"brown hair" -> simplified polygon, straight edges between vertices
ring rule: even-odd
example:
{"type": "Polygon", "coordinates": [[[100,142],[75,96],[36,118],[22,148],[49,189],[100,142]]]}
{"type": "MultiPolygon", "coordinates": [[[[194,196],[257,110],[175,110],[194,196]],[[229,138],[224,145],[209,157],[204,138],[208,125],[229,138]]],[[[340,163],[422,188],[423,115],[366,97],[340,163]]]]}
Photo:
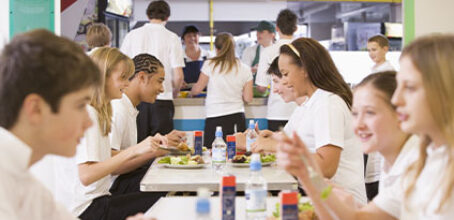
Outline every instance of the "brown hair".
{"type": "Polygon", "coordinates": [[[108,27],[104,24],[100,23],[93,23],[88,29],[87,31],[86,38],[87,43],[90,48],[100,47],[104,46],[108,46],[111,42],[112,36],[111,32],[108,27]]]}
{"type": "Polygon", "coordinates": [[[140,72],[144,72],[151,75],[152,74],[156,74],[158,70],[159,67],[163,68],[163,64],[154,56],[149,54],[143,53],[145,54],[140,54],[135,56],[133,59],[134,64],[135,68],[134,74],[130,77],[130,80],[134,79],[135,76],[140,72]]]}
{"type": "Polygon", "coordinates": [[[63,37],[59,37],[48,31],[43,29],[39,29],[15,36],[9,44],[5,46],[0,57],[0,126],[8,129],[12,127],[16,122],[24,100],[29,94],[37,94],[43,98],[50,106],[54,113],[58,113],[60,102],[65,95],[86,88],[93,86],[99,86],[101,79],[99,71],[97,67],[89,58],[77,44],[63,37]]]}
{"type": "Polygon", "coordinates": [[[158,19],[163,21],[167,20],[170,16],[170,8],[169,4],[166,1],[160,0],[156,1],[152,1],[148,6],[146,12],[148,18],[151,19],[158,19]]]}
{"type": "Polygon", "coordinates": [[[376,42],[379,46],[383,48],[384,47],[389,47],[389,41],[385,36],[381,35],[377,35],[370,37],[368,40],[368,42],[376,42]]]}
{"type": "Polygon", "coordinates": [[[390,107],[395,108],[395,106],[391,104],[391,99],[395,90],[396,90],[397,85],[396,76],[396,72],[394,71],[385,71],[383,72],[379,72],[372,74],[369,75],[363,79],[360,83],[355,86],[355,90],[361,87],[368,86],[370,85],[377,90],[382,93],[385,97],[384,101],[389,104],[390,107]]]}
{"type": "MultiPolygon", "coordinates": [[[[452,59],[454,56],[454,35],[448,34],[440,35],[430,35],[418,38],[408,45],[402,52],[400,60],[405,57],[410,58],[414,66],[422,76],[423,87],[425,91],[429,109],[434,120],[443,137],[447,140],[446,146],[448,151],[449,159],[446,166],[439,171],[443,181],[435,183],[441,191],[442,199],[437,211],[441,211],[443,205],[450,201],[453,194],[454,184],[454,86],[454,63],[452,59]]],[[[419,159],[408,168],[406,175],[410,184],[404,193],[407,200],[415,188],[416,181],[425,165],[427,157],[426,151],[429,145],[433,141],[426,135],[421,135],[421,144],[419,154],[419,159]]]]}
{"type": "Polygon", "coordinates": [[[297,29],[297,15],[290,10],[289,9],[285,9],[279,12],[277,19],[276,24],[280,31],[282,33],[285,35],[293,35],[293,34],[297,29]]]}
{"type": "Polygon", "coordinates": [[[272,62],[269,67],[267,71],[268,74],[277,76],[278,78],[282,78],[282,75],[279,69],[278,63],[279,57],[278,55],[272,62]]]}
{"type": "Polygon", "coordinates": [[[222,32],[217,35],[214,44],[216,49],[219,50],[218,55],[210,59],[214,64],[214,68],[215,68],[220,65],[220,73],[224,72],[228,72],[232,70],[233,68],[238,66],[239,62],[235,55],[235,44],[233,38],[233,37],[230,33],[226,32],[222,32]]]}
{"type": "Polygon", "coordinates": [[[105,92],[106,88],[106,80],[111,76],[112,72],[116,66],[122,62],[126,65],[126,71],[122,73],[122,78],[129,78],[134,72],[134,64],[132,60],[127,56],[122,53],[116,48],[104,47],[100,48],[90,55],[92,59],[98,66],[101,72],[101,78],[102,86],[96,89],[90,104],[96,109],[101,132],[105,137],[109,134],[111,130],[112,108],[109,100],[107,100],[105,92]]]}
{"type": "Polygon", "coordinates": [[[333,93],[341,97],[345,102],[349,108],[351,108],[352,102],[352,91],[343,78],[337,69],[331,57],[326,49],[318,42],[310,38],[300,38],[293,41],[291,44],[297,50],[299,54],[295,53],[289,45],[283,45],[280,49],[280,54],[285,54],[293,58],[293,63],[302,68],[306,71],[312,84],[319,88],[333,93]]]}

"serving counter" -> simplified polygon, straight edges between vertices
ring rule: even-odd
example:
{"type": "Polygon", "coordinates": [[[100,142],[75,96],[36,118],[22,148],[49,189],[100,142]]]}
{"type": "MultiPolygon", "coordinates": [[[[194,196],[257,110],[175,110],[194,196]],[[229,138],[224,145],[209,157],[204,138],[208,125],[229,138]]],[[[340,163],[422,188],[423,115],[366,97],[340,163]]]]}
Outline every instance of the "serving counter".
{"type": "MultiPolygon", "coordinates": [[[[206,116],[205,109],[205,98],[178,98],[174,100],[175,109],[174,124],[174,128],[176,129],[185,131],[202,130],[204,129],[205,120],[206,116]]],[[[259,129],[266,129],[267,127],[266,113],[267,109],[267,98],[254,98],[252,102],[245,105],[245,115],[247,120],[252,119],[259,121],[259,129]]]]}

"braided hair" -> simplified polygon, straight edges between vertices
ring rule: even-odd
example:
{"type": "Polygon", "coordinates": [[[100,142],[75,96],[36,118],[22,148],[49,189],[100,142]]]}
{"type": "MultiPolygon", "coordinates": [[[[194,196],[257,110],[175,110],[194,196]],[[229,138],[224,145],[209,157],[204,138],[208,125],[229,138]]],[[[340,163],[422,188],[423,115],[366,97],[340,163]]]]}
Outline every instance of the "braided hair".
{"type": "Polygon", "coordinates": [[[157,73],[158,68],[163,68],[163,64],[154,56],[149,54],[144,53],[138,55],[133,58],[133,61],[135,66],[135,70],[134,74],[128,79],[130,80],[134,79],[134,78],[137,74],[138,73],[142,71],[148,74],[153,74],[157,73]]]}

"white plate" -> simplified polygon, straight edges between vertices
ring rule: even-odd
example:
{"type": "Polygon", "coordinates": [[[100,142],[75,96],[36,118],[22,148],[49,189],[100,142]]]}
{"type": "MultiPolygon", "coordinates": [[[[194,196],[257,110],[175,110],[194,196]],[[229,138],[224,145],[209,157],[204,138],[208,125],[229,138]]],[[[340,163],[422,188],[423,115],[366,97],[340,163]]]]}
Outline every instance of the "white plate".
{"type": "MultiPolygon", "coordinates": [[[[230,165],[231,163],[232,167],[250,167],[250,163],[235,163],[231,162],[230,165]]],[[[269,166],[274,163],[274,161],[272,162],[268,162],[262,163],[262,167],[265,166],[269,166]]]]}
{"type": "Polygon", "coordinates": [[[164,167],[168,168],[183,169],[195,169],[202,168],[206,165],[205,164],[189,165],[180,165],[168,164],[164,164],[164,167]]]}

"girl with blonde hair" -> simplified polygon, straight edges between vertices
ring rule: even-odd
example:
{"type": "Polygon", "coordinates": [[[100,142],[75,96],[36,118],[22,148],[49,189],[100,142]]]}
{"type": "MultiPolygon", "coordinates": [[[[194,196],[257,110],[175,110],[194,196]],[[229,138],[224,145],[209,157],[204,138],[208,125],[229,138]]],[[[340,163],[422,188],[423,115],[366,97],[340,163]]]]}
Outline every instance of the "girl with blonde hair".
{"type": "Polygon", "coordinates": [[[112,109],[110,101],[114,99],[118,99],[122,97],[123,90],[129,85],[129,78],[134,74],[134,64],[132,60],[115,48],[102,47],[95,51],[90,56],[100,70],[101,74],[102,82],[100,87],[96,89],[89,106],[87,108],[89,115],[94,125],[86,131],[84,136],[79,145],[75,159],[77,164],[77,174],[71,173],[62,174],[63,176],[74,175],[78,177],[74,186],[66,186],[72,191],[73,197],[70,207],[73,214],[84,220],[95,219],[124,219],[128,216],[136,213],[146,211],[157,199],[150,198],[140,193],[128,194],[117,196],[111,196],[109,192],[111,181],[111,175],[115,175],[122,174],[123,168],[127,162],[131,160],[155,151],[158,145],[157,141],[149,145],[136,145],[125,150],[121,151],[112,151],[108,135],[112,127],[112,109]]]}
{"type": "Polygon", "coordinates": [[[324,219],[447,219],[454,219],[454,203],[453,199],[454,175],[454,94],[454,63],[452,59],[454,55],[454,35],[429,35],[417,39],[404,48],[400,60],[401,71],[396,76],[398,85],[392,99],[392,104],[396,106],[396,110],[402,131],[419,135],[421,140],[415,162],[411,163],[401,177],[399,182],[391,187],[379,193],[373,201],[363,208],[359,210],[342,202],[335,196],[328,196],[325,200],[321,198],[321,191],[312,182],[307,165],[315,168],[310,172],[317,172],[317,165],[311,160],[306,161],[307,167],[302,161],[301,157],[310,158],[304,143],[294,134],[292,138],[280,138],[279,163],[289,172],[297,176],[315,205],[317,213],[324,219]]]}

